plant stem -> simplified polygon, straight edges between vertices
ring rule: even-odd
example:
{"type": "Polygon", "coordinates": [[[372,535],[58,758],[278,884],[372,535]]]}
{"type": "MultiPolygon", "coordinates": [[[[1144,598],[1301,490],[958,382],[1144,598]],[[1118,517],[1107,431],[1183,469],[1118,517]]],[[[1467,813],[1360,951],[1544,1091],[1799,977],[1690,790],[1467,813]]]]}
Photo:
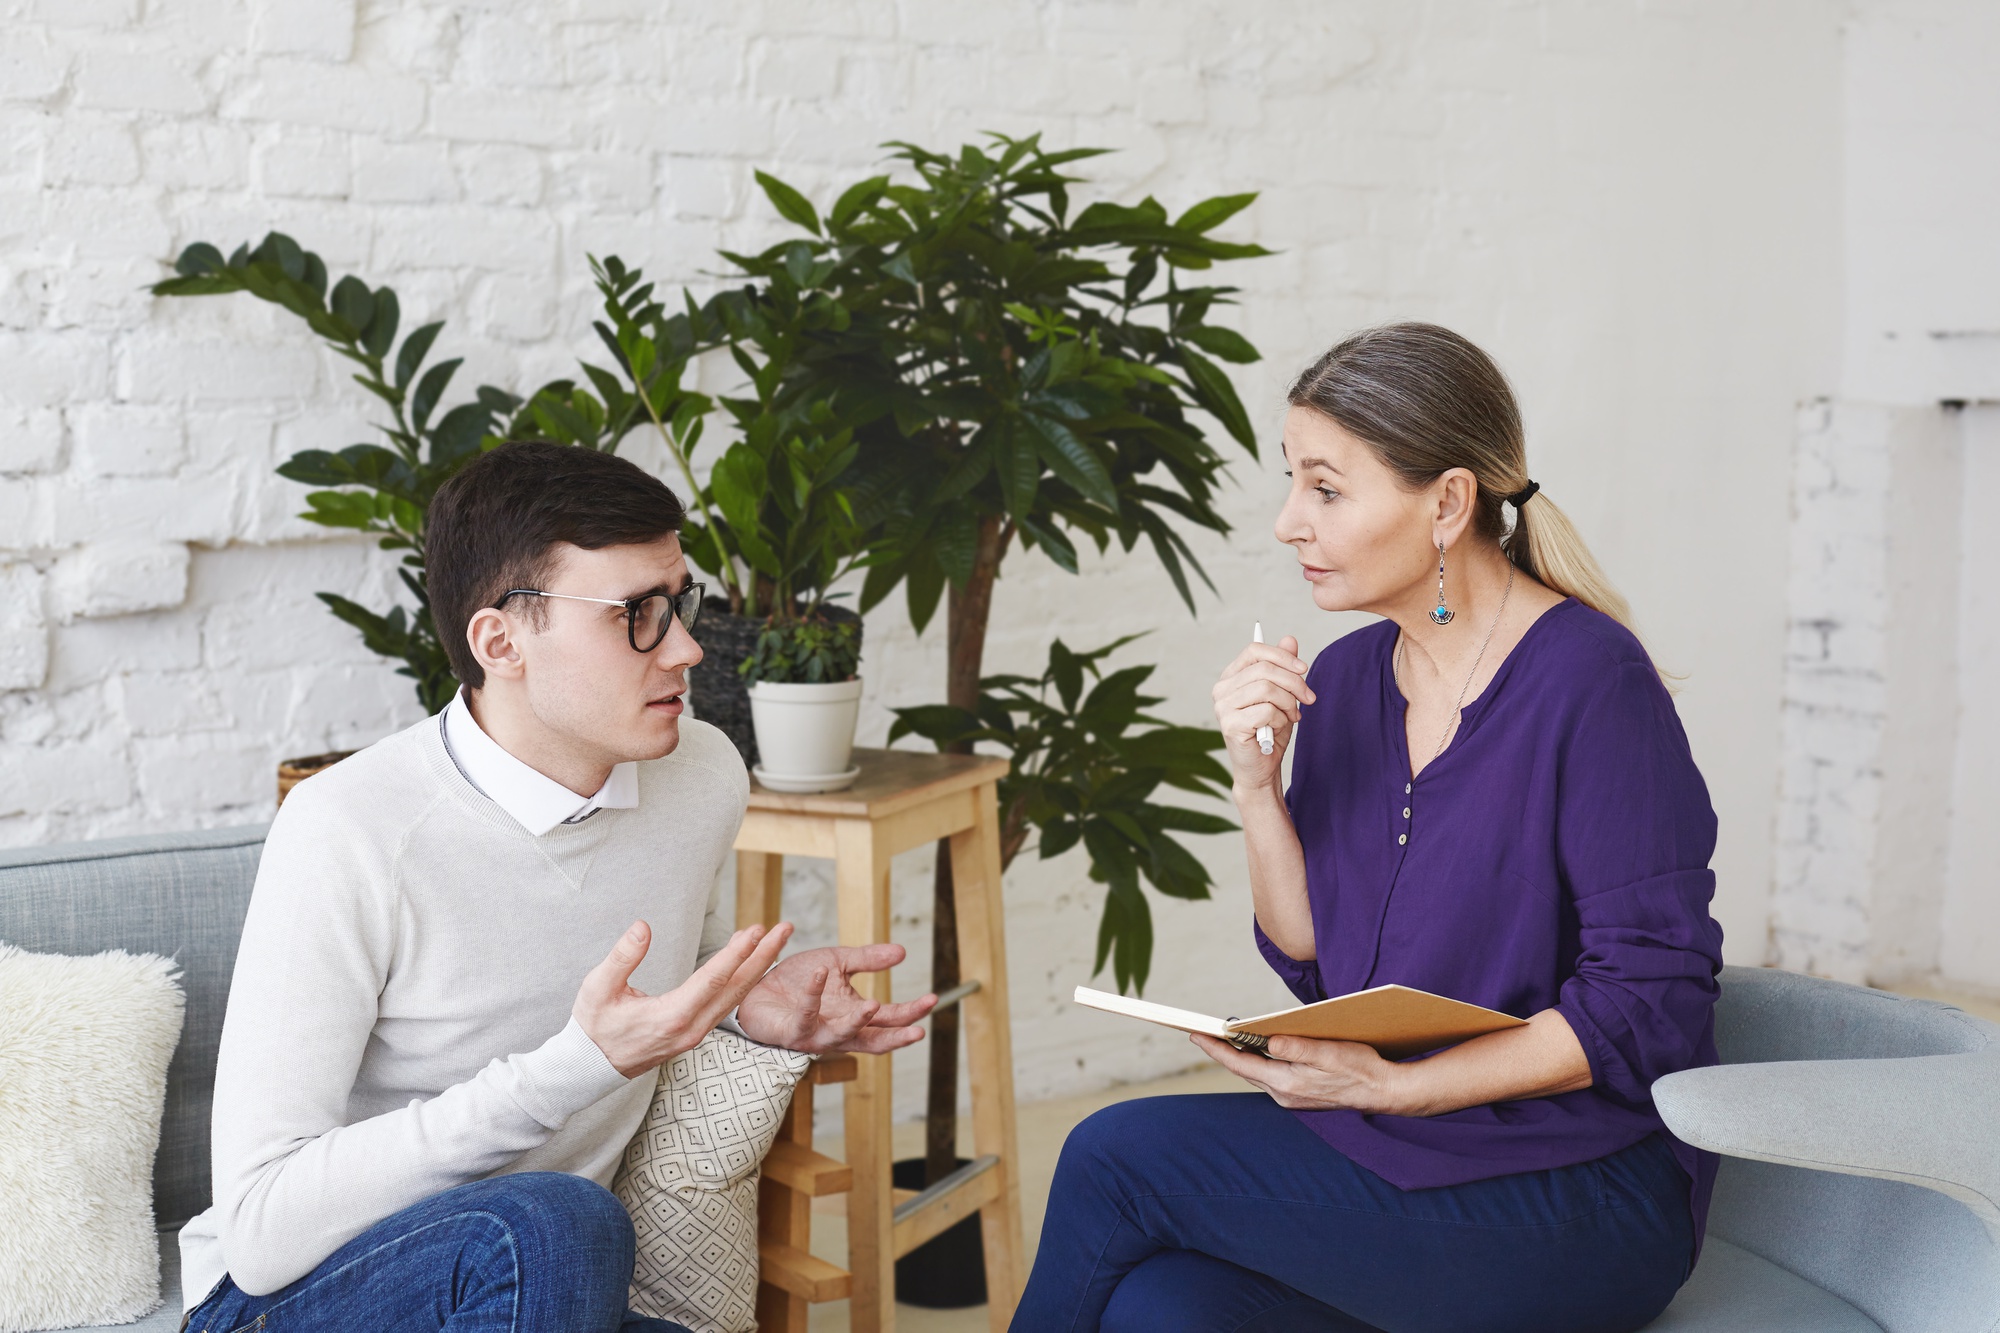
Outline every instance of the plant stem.
{"type": "MultiPolygon", "coordinates": [[[[711,534],[720,534],[714,519],[692,470],[691,463],[663,422],[643,385],[638,385],[638,397],[660,436],[681,469],[692,497],[711,534]]],[[[722,546],[718,535],[716,539],[717,550],[722,556],[722,568],[717,571],[723,582],[732,603],[732,610],[746,606],[746,596],[737,583],[733,563],[722,546]]],[[[755,616],[755,608],[752,602],[743,613],[755,616]]]]}
{"type": "MultiPolygon", "coordinates": [[[[992,595],[1002,557],[1013,534],[1011,524],[1003,528],[999,515],[986,515],[980,519],[973,571],[964,588],[950,587],[947,605],[948,659],[947,703],[968,711],[977,711],[984,645],[990,618],[992,595]]],[[[956,1130],[959,1010],[956,1006],[931,1020],[926,1131],[926,1184],[936,1183],[956,1168],[956,1130]]],[[[954,881],[949,839],[939,839],[934,884],[932,989],[939,994],[960,983],[960,970],[954,881]]],[[[954,753],[971,753],[969,742],[948,747],[954,753]]]]}

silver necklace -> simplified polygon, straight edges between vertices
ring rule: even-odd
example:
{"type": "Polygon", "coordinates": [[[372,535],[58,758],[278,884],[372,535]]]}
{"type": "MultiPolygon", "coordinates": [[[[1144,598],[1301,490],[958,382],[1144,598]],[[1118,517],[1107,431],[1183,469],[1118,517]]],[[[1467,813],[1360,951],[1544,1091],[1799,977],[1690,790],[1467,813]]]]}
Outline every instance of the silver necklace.
{"type": "MultiPolygon", "coordinates": [[[[1459,721],[1466,695],[1502,618],[1511,593],[1516,568],[1510,560],[1508,580],[1503,591],[1503,597],[1464,683],[1430,762],[1434,762],[1442,753],[1459,721]]],[[[1392,671],[1399,689],[1403,689],[1401,681],[1401,667],[1406,647],[1404,637],[1399,634],[1392,671]]]]}

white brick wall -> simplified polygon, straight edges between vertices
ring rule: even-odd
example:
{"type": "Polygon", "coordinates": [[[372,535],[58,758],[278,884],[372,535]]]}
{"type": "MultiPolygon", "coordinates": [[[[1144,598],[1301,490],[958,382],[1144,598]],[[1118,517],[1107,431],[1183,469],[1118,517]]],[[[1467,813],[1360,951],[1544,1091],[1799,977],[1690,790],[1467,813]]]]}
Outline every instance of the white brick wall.
{"type": "Polygon", "coordinates": [[[1952,767],[1958,742],[1960,533],[1955,496],[1964,479],[1959,413],[1939,408],[1818,403],[1801,412],[1792,530],[1793,544],[1770,962],[1850,981],[1892,982],[1936,971],[1952,816],[1952,767]]]}
{"type": "MultiPolygon", "coordinates": [[[[1456,325],[1500,355],[1527,402],[1534,473],[1590,533],[1664,663],[1689,675],[1680,704],[1723,817],[1719,910],[1737,958],[1762,956],[1771,864],[1793,407],[1833,389],[1838,340],[1840,15],[1813,0],[1657,6],[1577,0],[1237,4],[786,0],[688,7],[629,0],[527,0],[517,5],[21,0],[0,43],[0,737],[0,844],[262,819],[278,756],[366,742],[416,716],[409,690],[310,596],[323,588],[382,605],[395,586],[386,557],[295,520],[302,490],[270,472],[291,451],[367,439],[369,410],[340,363],[250,300],[154,302],[140,290],[190,240],[232,245],[273,227],[402,294],[406,320],[449,317],[440,352],[469,357],[459,383],[534,384],[589,350],[586,254],[615,251],[667,281],[709,282],[716,247],[751,248],[776,234],[750,169],[771,169],[817,198],[874,166],[891,137],[949,146],[989,128],[1121,149],[1090,168],[1107,194],[1183,205],[1210,192],[1267,192],[1229,231],[1282,252],[1227,275],[1245,287],[1239,325],[1272,358],[1239,380],[1272,448],[1283,380],[1339,334],[1372,319],[1427,316],[1456,325]]],[[[997,670],[1034,665],[1052,628],[1078,645],[1145,628],[1176,719],[1200,720],[1211,675],[1256,618],[1317,648],[1350,625],[1317,615],[1268,529],[1279,482],[1270,449],[1226,497],[1238,538],[1197,543],[1224,593],[1190,622],[1145,556],[1092,561],[1077,580],[1016,556],[998,595],[990,661],[997,670]]],[[[1061,998],[1087,968],[1098,897],[1076,855],[1017,867],[1009,886],[1024,1093],[1043,1093],[1173,1068],[1185,1052],[1069,1010],[1061,998]]],[[[1214,904],[1157,903],[1156,996],[1241,1010],[1275,996],[1250,948],[1240,857],[1219,838],[1204,849],[1223,886],[1214,904]]],[[[943,650],[884,613],[871,626],[864,739],[883,735],[887,706],[936,698],[943,650]]],[[[921,893],[904,886],[898,928],[920,936],[921,893]]]]}

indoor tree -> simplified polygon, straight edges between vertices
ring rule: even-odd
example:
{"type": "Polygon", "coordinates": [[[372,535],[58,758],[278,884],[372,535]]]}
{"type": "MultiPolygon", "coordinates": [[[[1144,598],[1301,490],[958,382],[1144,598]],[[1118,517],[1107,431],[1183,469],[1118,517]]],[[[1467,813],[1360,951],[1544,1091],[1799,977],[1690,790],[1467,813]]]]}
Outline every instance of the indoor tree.
{"type": "MultiPolygon", "coordinates": [[[[1247,414],[1218,361],[1249,363],[1259,355],[1239,333],[1208,321],[1235,288],[1184,280],[1221,262],[1267,254],[1260,246],[1216,240],[1213,230],[1253,202],[1252,193],[1207,198],[1175,216],[1150,196],[1131,206],[1099,200],[1073,212],[1067,166],[1104,150],[1047,151],[1038,139],[997,136],[947,155],[905,143],[889,145],[910,176],[876,175],[847,187],[823,215],[796,189],[760,171],[757,181],[798,234],[753,255],[726,255],[749,281],[707,304],[747,371],[783,363],[773,400],[826,402],[857,443],[855,497],[874,538],[860,603],[865,611],[902,587],[912,622],[921,632],[944,601],[948,659],[944,704],[962,716],[991,718],[981,683],[994,583],[1014,547],[1039,551],[1073,574],[1079,533],[1102,552],[1114,541],[1128,552],[1144,540],[1192,611],[1191,574],[1207,582],[1182,530],[1229,531],[1214,501],[1225,462],[1200,420],[1205,415],[1254,457],[1257,447],[1247,414]]],[[[1147,903],[1119,862],[1091,846],[1093,876],[1108,884],[1099,942],[1121,989],[1143,980],[1152,937],[1147,903]]],[[[929,1178],[950,1170],[955,1127],[957,1022],[949,1012],[933,1023],[929,1178]]],[[[942,992],[958,981],[950,858],[940,854],[936,873],[933,986],[942,992]]],[[[932,731],[947,748],[969,752],[973,734],[932,731]]],[[[1135,869],[1161,888],[1164,864],[1141,857],[1135,869]]]]}

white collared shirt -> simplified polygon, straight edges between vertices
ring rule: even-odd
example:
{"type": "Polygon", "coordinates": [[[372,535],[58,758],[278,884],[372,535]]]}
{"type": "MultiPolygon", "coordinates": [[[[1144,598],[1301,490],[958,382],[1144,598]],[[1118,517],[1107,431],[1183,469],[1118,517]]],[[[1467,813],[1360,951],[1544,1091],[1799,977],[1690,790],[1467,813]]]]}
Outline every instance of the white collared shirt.
{"type": "Polygon", "coordinates": [[[466,779],[537,838],[560,824],[581,822],[601,808],[630,809],[638,805],[637,763],[629,761],[616,764],[598,793],[584,798],[515,757],[487,734],[472,715],[462,688],[443,712],[442,725],[445,748],[466,779]]]}

